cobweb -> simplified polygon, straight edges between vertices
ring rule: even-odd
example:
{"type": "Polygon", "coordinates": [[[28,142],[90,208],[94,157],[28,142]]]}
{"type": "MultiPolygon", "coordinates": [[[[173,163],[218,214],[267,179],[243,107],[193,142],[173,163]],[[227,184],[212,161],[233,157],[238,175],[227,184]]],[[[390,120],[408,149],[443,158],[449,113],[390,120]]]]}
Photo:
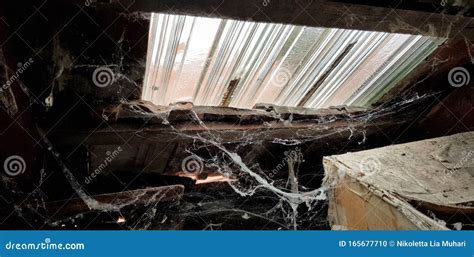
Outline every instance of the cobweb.
{"type": "MultiPolygon", "coordinates": [[[[72,188],[87,206],[90,212],[72,214],[66,217],[52,218],[46,211],[45,195],[39,190],[35,190],[30,193],[31,199],[24,207],[14,206],[14,213],[29,219],[27,211],[44,218],[50,228],[94,228],[90,225],[95,219],[110,220],[116,223],[124,223],[123,229],[152,229],[159,228],[182,229],[183,220],[200,220],[198,228],[203,229],[219,229],[226,228],[225,221],[239,219],[244,222],[237,229],[254,228],[303,229],[314,228],[307,224],[322,217],[327,207],[329,184],[323,184],[317,188],[309,188],[301,184],[302,176],[301,164],[312,157],[303,155],[302,147],[311,142],[329,137],[328,133],[301,139],[275,138],[270,142],[287,147],[283,158],[270,170],[263,168],[257,161],[246,162],[241,153],[249,146],[254,146],[263,143],[257,139],[273,128],[268,124],[268,131],[245,133],[233,143],[229,143],[207,127],[209,126],[192,110],[188,120],[202,128],[202,132],[195,134],[185,133],[164,115],[160,115],[163,124],[169,127],[175,135],[193,142],[184,150],[191,158],[183,162],[184,171],[191,174],[209,170],[217,173],[226,178],[226,187],[210,186],[205,190],[196,190],[186,191],[182,200],[164,204],[158,195],[143,203],[138,204],[140,199],[134,199],[112,204],[98,201],[86,189],[65,161],[63,156],[42,130],[38,128],[44,147],[54,159],[72,188]],[[253,219],[258,219],[259,225],[245,223],[253,219]],[[216,220],[214,216],[224,216],[216,220]],[[287,174],[282,177],[276,174],[287,174]]],[[[369,123],[374,119],[408,107],[413,102],[420,101],[431,96],[420,96],[414,95],[395,103],[381,106],[366,114],[344,117],[350,122],[361,122],[369,123]]],[[[357,142],[362,149],[368,140],[366,130],[349,126],[330,132],[334,134],[348,133],[347,142],[357,142]]],[[[329,126],[341,118],[328,116],[313,121],[320,126],[329,126]]],[[[148,120],[156,118],[156,114],[143,112],[138,107],[135,111],[142,116],[148,116],[148,120]]],[[[292,125],[292,116],[288,119],[279,119],[282,123],[292,125]]],[[[127,75],[116,72],[115,77],[127,80],[127,75]]],[[[7,188],[14,188],[9,181],[2,179],[7,188]]],[[[21,82],[21,89],[26,93],[30,92],[21,82]]],[[[146,137],[139,129],[135,135],[146,137]]],[[[315,175],[319,170],[306,171],[315,175]]],[[[39,185],[45,177],[41,175],[39,185]]],[[[437,64],[433,64],[433,73],[437,64]]]]}
{"type": "MultiPolygon", "coordinates": [[[[297,229],[298,225],[297,221],[298,215],[298,206],[302,204],[306,205],[309,211],[312,211],[314,204],[326,199],[326,188],[322,187],[314,190],[305,191],[300,189],[297,176],[298,170],[298,165],[301,161],[300,154],[286,153],[285,161],[287,162],[288,174],[288,183],[284,186],[280,186],[274,181],[256,164],[251,168],[244,163],[240,155],[227,147],[221,142],[222,140],[210,131],[206,126],[204,122],[200,120],[197,114],[193,111],[191,116],[193,121],[208,131],[197,136],[182,135],[194,140],[194,144],[204,144],[202,145],[211,146],[218,150],[218,154],[213,155],[212,158],[202,160],[206,167],[213,168],[226,177],[236,179],[228,182],[229,186],[241,197],[250,197],[254,195],[259,191],[266,191],[271,193],[276,196],[279,200],[277,205],[268,211],[271,212],[276,208],[280,209],[283,216],[283,220],[288,224],[292,224],[293,229],[297,229]]],[[[179,133],[177,129],[170,125],[173,130],[179,133]]],[[[249,213],[244,213],[245,219],[249,213]]]]}
{"type": "MultiPolygon", "coordinates": [[[[228,228],[225,223],[239,219],[244,222],[257,218],[259,225],[245,225],[234,227],[238,229],[255,228],[290,229],[310,229],[315,227],[310,225],[315,219],[323,223],[328,221],[324,217],[328,199],[327,192],[331,185],[323,184],[318,188],[308,188],[300,183],[301,178],[300,171],[301,165],[305,160],[301,147],[307,143],[327,137],[328,133],[304,139],[293,140],[274,138],[272,143],[284,146],[289,150],[285,151],[281,162],[276,164],[273,170],[264,169],[256,162],[245,163],[241,155],[242,149],[248,146],[253,146],[260,143],[257,139],[264,131],[254,135],[245,134],[234,143],[229,143],[208,127],[192,109],[188,119],[202,128],[202,132],[195,134],[186,133],[161,114],[162,124],[167,126],[178,136],[192,142],[184,151],[192,158],[183,160],[182,167],[186,173],[197,175],[204,170],[214,171],[227,179],[225,188],[210,185],[205,193],[196,189],[186,192],[182,200],[165,204],[155,197],[143,204],[137,204],[139,198],[113,204],[99,202],[89,194],[62,160],[61,155],[42,132],[45,145],[62,168],[63,173],[76,193],[87,205],[89,209],[97,213],[107,213],[115,222],[124,217],[129,221],[123,228],[130,229],[183,229],[178,225],[165,225],[171,220],[179,225],[184,220],[199,220],[200,225],[190,227],[202,229],[223,229],[228,228]],[[286,174],[283,179],[276,174],[286,174]]],[[[407,108],[412,103],[430,96],[414,96],[405,100],[376,108],[368,113],[345,117],[351,122],[371,122],[373,118],[389,115],[396,110],[407,108]]],[[[347,142],[355,142],[362,147],[367,141],[366,131],[349,125],[331,133],[348,133],[347,142]]],[[[86,219],[85,214],[81,213],[68,218],[49,222],[52,227],[70,224],[77,226],[78,219],[86,219]]],[[[341,118],[333,117],[323,117],[314,123],[328,126],[341,118]]],[[[150,120],[157,115],[144,112],[137,108],[137,114],[148,116],[150,120]]],[[[141,130],[136,130],[135,135],[145,137],[141,130]]],[[[269,125],[268,130],[273,129],[269,125]]],[[[321,172],[316,170],[312,173],[321,172]]]]}

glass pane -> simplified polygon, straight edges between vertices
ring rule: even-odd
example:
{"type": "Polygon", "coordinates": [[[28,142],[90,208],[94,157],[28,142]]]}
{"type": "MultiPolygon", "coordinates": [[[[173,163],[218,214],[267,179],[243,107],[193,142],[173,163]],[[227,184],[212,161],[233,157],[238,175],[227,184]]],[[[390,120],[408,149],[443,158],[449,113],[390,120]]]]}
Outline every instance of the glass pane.
{"type": "Polygon", "coordinates": [[[229,106],[241,108],[252,108],[257,102],[285,106],[299,106],[315,108],[326,108],[330,106],[343,105],[368,106],[373,103],[394,86],[442,43],[444,39],[388,33],[310,27],[176,15],[152,14],[143,98],[159,105],[166,105],[180,101],[189,101],[196,105],[219,106],[229,106]]]}

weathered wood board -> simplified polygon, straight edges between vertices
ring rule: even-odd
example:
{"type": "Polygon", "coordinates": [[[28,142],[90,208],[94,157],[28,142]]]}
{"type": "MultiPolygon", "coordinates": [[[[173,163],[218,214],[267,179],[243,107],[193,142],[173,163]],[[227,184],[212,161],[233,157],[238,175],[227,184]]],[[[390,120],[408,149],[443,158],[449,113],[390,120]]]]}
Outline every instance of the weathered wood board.
{"type": "Polygon", "coordinates": [[[430,217],[417,209],[421,207],[435,212],[460,212],[469,219],[474,220],[474,159],[474,131],[450,136],[391,146],[353,153],[325,157],[323,162],[325,167],[325,183],[331,186],[330,196],[329,219],[333,228],[354,229],[446,229],[444,222],[439,220],[435,217],[430,217]]]}

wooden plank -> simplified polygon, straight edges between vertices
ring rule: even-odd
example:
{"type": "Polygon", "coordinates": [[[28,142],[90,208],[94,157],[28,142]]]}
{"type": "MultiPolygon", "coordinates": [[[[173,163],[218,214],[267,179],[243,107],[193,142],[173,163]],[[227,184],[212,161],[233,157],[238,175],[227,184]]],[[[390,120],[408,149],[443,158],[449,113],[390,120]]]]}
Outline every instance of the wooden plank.
{"type": "Polygon", "coordinates": [[[206,123],[205,127],[191,123],[186,123],[175,126],[176,131],[168,127],[148,126],[142,129],[128,125],[116,125],[111,128],[98,129],[94,131],[84,130],[56,130],[50,134],[53,141],[58,144],[63,145],[74,145],[82,143],[88,145],[101,145],[116,144],[121,145],[127,142],[136,144],[149,143],[157,143],[190,141],[201,133],[211,131],[214,137],[218,137],[224,142],[247,142],[250,136],[258,140],[268,141],[272,141],[276,138],[282,139],[303,140],[327,140],[327,136],[347,137],[351,134],[350,127],[353,130],[365,130],[367,135],[397,126],[403,124],[403,121],[375,121],[368,124],[363,121],[336,121],[329,124],[318,124],[315,122],[296,123],[294,122],[290,125],[281,123],[273,122],[264,125],[260,124],[256,125],[241,125],[210,123],[206,123]]]}
{"type": "Polygon", "coordinates": [[[176,115],[172,113],[175,109],[166,112],[141,112],[135,116],[129,114],[125,117],[119,116],[115,123],[110,121],[108,126],[101,128],[80,129],[73,127],[55,127],[51,129],[50,136],[55,143],[63,145],[75,145],[79,144],[94,145],[122,145],[127,142],[136,144],[166,142],[191,142],[197,137],[210,132],[222,142],[231,143],[247,142],[250,136],[255,140],[272,142],[276,139],[307,141],[315,142],[338,138],[349,138],[354,131],[363,131],[367,135],[395,128],[410,121],[431,98],[427,96],[413,101],[408,101],[388,106],[380,106],[369,111],[364,111],[358,108],[339,107],[334,109],[300,110],[296,112],[291,108],[287,110],[280,109],[284,113],[278,113],[274,110],[243,110],[232,108],[224,108],[224,115],[218,107],[202,107],[202,109],[179,109],[180,113],[176,115]],[[135,118],[136,122],[130,121],[135,118]],[[199,122],[196,117],[200,118],[199,122]]]}
{"type": "Polygon", "coordinates": [[[418,34],[428,36],[453,38],[463,37],[473,41],[474,35],[473,19],[468,17],[412,10],[398,9],[396,7],[365,5],[361,5],[354,1],[350,3],[343,3],[339,1],[318,0],[314,1],[272,0],[244,0],[238,1],[204,0],[199,1],[189,0],[180,1],[166,0],[162,1],[146,0],[116,0],[109,3],[96,3],[97,7],[113,7],[120,12],[124,7],[128,7],[128,11],[155,12],[225,18],[265,22],[280,23],[311,26],[376,31],[397,33],[418,34]]]}
{"type": "Polygon", "coordinates": [[[50,134],[54,142],[64,145],[84,144],[103,145],[124,144],[125,142],[137,144],[163,142],[161,143],[190,141],[201,133],[212,131],[214,136],[221,138],[223,142],[245,142],[250,135],[257,140],[272,141],[276,138],[283,139],[305,140],[326,139],[324,135],[340,137],[349,137],[352,130],[360,129],[365,131],[369,134],[377,132],[381,129],[386,129],[397,126],[405,122],[408,117],[406,114],[417,110],[417,106],[423,101],[418,101],[396,108],[376,109],[369,111],[362,108],[357,108],[342,106],[325,109],[316,109],[272,106],[268,105],[260,105],[255,109],[251,110],[223,107],[187,106],[158,107],[151,105],[145,108],[142,103],[130,103],[112,107],[105,107],[106,111],[97,111],[113,118],[108,118],[109,126],[103,128],[79,129],[72,127],[54,127],[50,134]],[[129,111],[133,110],[141,110],[137,112],[129,111]],[[371,122],[366,122],[369,117],[371,122]],[[172,122],[172,126],[167,124],[172,122]]]}
{"type": "MultiPolygon", "coordinates": [[[[180,103],[170,106],[158,106],[148,101],[141,100],[139,101],[132,101],[116,105],[102,106],[98,106],[95,113],[102,113],[104,118],[109,122],[116,122],[122,119],[137,119],[146,120],[151,124],[161,124],[168,121],[188,121],[196,117],[203,121],[238,121],[239,123],[257,121],[272,121],[291,118],[292,120],[315,119],[325,116],[336,116],[338,117],[362,114],[368,110],[362,107],[340,106],[335,106],[327,108],[321,108],[291,107],[268,104],[256,104],[253,109],[243,109],[231,107],[203,106],[195,106],[191,103],[180,103]]],[[[98,117],[93,112],[91,117],[98,117]]]]}
{"type": "Polygon", "coordinates": [[[377,187],[382,190],[396,193],[406,199],[430,203],[438,205],[450,205],[454,206],[474,201],[474,175],[474,141],[474,132],[467,132],[444,137],[391,146],[335,156],[325,157],[325,161],[350,172],[350,176],[354,177],[361,183],[377,187]],[[375,173],[368,175],[364,173],[363,160],[373,161],[375,173]]]}
{"type": "MultiPolygon", "coordinates": [[[[352,219],[355,214],[348,211],[353,203],[352,201],[344,201],[343,195],[347,195],[347,191],[353,192],[366,200],[374,196],[381,198],[398,212],[407,212],[403,215],[419,229],[440,229],[439,222],[430,219],[409,203],[421,203],[416,206],[425,209],[431,206],[437,206],[430,211],[446,210],[456,208],[458,212],[469,214],[474,210],[470,205],[474,200],[474,159],[474,132],[468,132],[449,136],[374,149],[358,152],[326,157],[323,159],[326,175],[325,181],[332,186],[330,205],[331,215],[338,216],[342,215],[352,219]]],[[[400,229],[407,229],[403,226],[387,225],[387,229],[399,228],[400,229]]],[[[344,223],[344,217],[340,217],[333,221],[344,223]]],[[[368,212],[378,206],[371,205],[366,207],[368,212]]],[[[378,230],[386,228],[376,226],[378,230]]]]}
{"type": "MultiPolygon", "coordinates": [[[[156,187],[150,188],[133,190],[95,195],[91,197],[102,204],[113,205],[117,207],[117,210],[129,206],[134,206],[138,205],[145,206],[151,204],[179,201],[182,197],[184,192],[184,186],[180,185],[173,185],[171,186],[156,187]]],[[[63,215],[83,213],[91,211],[102,211],[99,209],[92,209],[80,198],[72,198],[74,199],[45,203],[46,209],[49,213],[61,216],[63,215]]]]}
{"type": "Polygon", "coordinates": [[[333,230],[416,230],[420,229],[437,230],[444,230],[446,229],[416,210],[405,202],[397,201],[397,199],[388,199],[372,193],[368,188],[348,178],[344,178],[340,183],[342,186],[335,187],[332,192],[328,212],[328,220],[333,230]],[[406,208],[404,212],[399,211],[400,208],[406,208]],[[410,215],[405,214],[410,213],[410,215]]]}

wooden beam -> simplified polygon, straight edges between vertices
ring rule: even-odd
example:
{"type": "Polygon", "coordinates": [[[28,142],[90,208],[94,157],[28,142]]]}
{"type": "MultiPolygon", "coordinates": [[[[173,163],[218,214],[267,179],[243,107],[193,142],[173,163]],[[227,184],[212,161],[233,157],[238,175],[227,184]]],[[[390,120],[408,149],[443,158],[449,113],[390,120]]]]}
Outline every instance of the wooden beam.
{"type": "Polygon", "coordinates": [[[390,101],[404,93],[411,93],[414,89],[421,95],[430,90],[446,90],[446,88],[452,88],[449,84],[447,78],[448,78],[447,74],[451,68],[467,64],[471,61],[470,54],[473,51],[472,46],[472,42],[463,40],[449,40],[442,45],[437,49],[419,65],[414,69],[404,78],[385,94],[382,98],[378,100],[378,104],[381,104],[390,101]],[[445,86],[435,89],[432,84],[441,84],[445,86]]]}
{"type": "MultiPolygon", "coordinates": [[[[423,102],[422,99],[411,103],[407,103],[402,106],[388,107],[366,111],[359,108],[340,107],[327,109],[287,108],[269,106],[270,109],[246,110],[231,108],[207,107],[196,107],[188,106],[184,108],[173,107],[167,110],[151,110],[147,112],[142,108],[134,108],[138,113],[119,111],[128,107],[107,108],[113,110],[108,115],[115,118],[107,120],[110,125],[102,128],[80,129],[73,127],[56,127],[50,132],[51,139],[55,144],[68,145],[84,144],[89,145],[106,145],[130,143],[138,144],[145,143],[160,143],[193,141],[193,138],[212,132],[213,137],[218,137],[222,142],[235,143],[248,141],[250,135],[254,140],[267,141],[272,141],[276,139],[285,139],[306,141],[327,140],[327,136],[349,137],[353,130],[367,131],[365,133],[376,133],[383,129],[389,129],[405,123],[423,102]],[[199,116],[200,122],[195,120],[199,116]],[[137,122],[130,122],[133,118],[137,122]],[[165,125],[169,123],[173,125],[165,125]]],[[[262,106],[258,108],[266,108],[262,106]]]]}
{"type": "Polygon", "coordinates": [[[115,125],[110,128],[99,129],[94,131],[82,130],[57,130],[52,133],[51,141],[61,145],[75,145],[79,144],[94,145],[125,144],[125,142],[134,143],[161,143],[191,141],[200,134],[212,131],[212,136],[220,138],[224,142],[231,143],[246,142],[251,135],[256,140],[271,141],[275,139],[308,140],[312,141],[324,138],[324,135],[331,135],[335,134],[342,137],[349,137],[351,132],[349,128],[356,130],[368,130],[370,133],[379,131],[377,128],[386,129],[395,125],[400,125],[402,122],[388,121],[379,121],[368,124],[364,121],[340,121],[329,124],[317,124],[316,121],[297,124],[286,125],[282,123],[271,122],[266,125],[238,125],[213,123],[206,123],[206,128],[189,122],[175,126],[176,131],[168,127],[154,126],[148,126],[142,129],[128,125],[115,125]]]}
{"type": "MultiPolygon", "coordinates": [[[[122,208],[133,205],[145,206],[151,204],[164,203],[177,201],[182,198],[184,191],[184,186],[180,185],[174,185],[170,186],[156,187],[149,188],[102,194],[92,196],[92,198],[102,204],[113,205],[122,208]]],[[[58,216],[72,214],[83,213],[91,211],[101,211],[99,210],[91,210],[87,204],[80,198],[72,198],[74,199],[46,203],[46,208],[49,213],[54,214],[58,214],[58,216]]]]}
{"type": "Polygon", "coordinates": [[[400,9],[384,6],[363,5],[324,0],[308,1],[282,0],[241,0],[237,1],[207,0],[196,1],[192,0],[164,0],[160,1],[150,0],[115,0],[110,3],[95,3],[99,7],[112,7],[119,11],[133,12],[134,11],[203,16],[276,23],[280,23],[321,27],[350,29],[412,34],[439,37],[474,39],[473,19],[460,15],[451,15],[440,13],[434,13],[422,11],[400,9]]]}

